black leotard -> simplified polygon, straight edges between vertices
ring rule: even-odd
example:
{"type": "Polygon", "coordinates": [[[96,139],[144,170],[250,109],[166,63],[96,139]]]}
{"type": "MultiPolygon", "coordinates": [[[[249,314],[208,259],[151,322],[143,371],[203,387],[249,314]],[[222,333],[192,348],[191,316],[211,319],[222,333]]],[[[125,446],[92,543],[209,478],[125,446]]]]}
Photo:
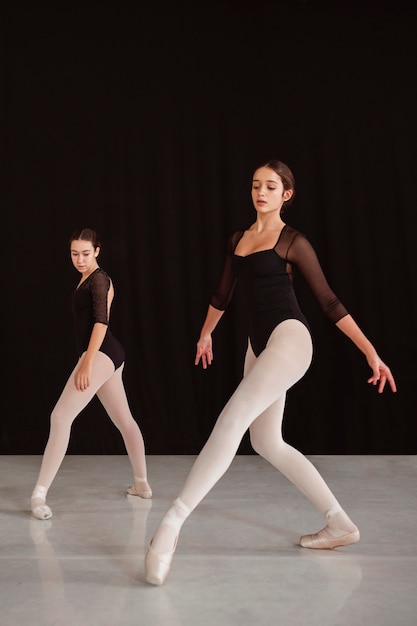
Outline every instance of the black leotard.
{"type": "Polygon", "coordinates": [[[324,313],[331,321],[336,322],[349,313],[329,286],[313,248],[304,235],[285,224],[280,234],[277,242],[272,249],[255,252],[243,257],[235,254],[235,250],[245,230],[238,230],[229,237],[225,262],[221,280],[209,303],[218,310],[225,310],[230,302],[238,279],[242,281],[247,298],[250,313],[249,330],[250,343],[257,357],[265,347],[272,331],[282,321],[288,319],[297,319],[309,328],[308,323],[299,306],[293,287],[294,266],[300,270],[310,287],[324,313]]]}
{"type": "Polygon", "coordinates": [[[108,293],[111,282],[110,278],[104,270],[99,267],[84,280],[73,293],[72,300],[72,304],[75,328],[76,343],[79,356],[87,350],[93,327],[96,322],[104,324],[108,326],[100,351],[107,355],[113,362],[116,370],[124,361],[125,357],[124,348],[114,336],[109,328],[108,313],[108,293]]]}

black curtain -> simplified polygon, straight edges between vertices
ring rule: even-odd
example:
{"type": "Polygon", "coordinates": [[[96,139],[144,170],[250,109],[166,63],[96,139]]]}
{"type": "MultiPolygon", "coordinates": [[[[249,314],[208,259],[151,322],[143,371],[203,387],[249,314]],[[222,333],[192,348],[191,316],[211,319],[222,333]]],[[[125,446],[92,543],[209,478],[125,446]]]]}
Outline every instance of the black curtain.
{"type": "MultiPolygon", "coordinates": [[[[110,324],[127,351],[124,379],[132,411],[141,427],[149,454],[195,454],[201,449],[221,409],[241,378],[246,339],[246,322],[239,290],[214,335],[215,363],[207,372],[193,366],[196,340],[222,266],[227,237],[234,228],[247,226],[255,219],[250,197],[250,175],[259,162],[275,156],[289,164],[296,176],[296,199],[285,220],[305,234],[315,246],[331,286],[395,373],[399,393],[378,395],[366,382],[370,372],[363,356],[322,314],[300,276],[297,281],[299,300],[314,329],[315,358],[307,376],[288,393],[285,438],[306,454],[414,454],[417,448],[412,435],[417,316],[415,235],[416,211],[416,102],[417,11],[399,2],[214,1],[192,2],[91,2],[82,7],[25,8],[3,3],[2,121],[3,243],[3,404],[0,437],[2,454],[42,454],[49,432],[49,415],[76,360],[69,296],[78,278],[69,258],[68,239],[75,229],[86,225],[98,230],[102,239],[101,266],[111,274],[116,291],[110,324]]],[[[95,399],[74,422],[69,451],[73,454],[124,454],[122,439],[95,399]]],[[[239,452],[252,452],[246,436],[239,452]]]]}

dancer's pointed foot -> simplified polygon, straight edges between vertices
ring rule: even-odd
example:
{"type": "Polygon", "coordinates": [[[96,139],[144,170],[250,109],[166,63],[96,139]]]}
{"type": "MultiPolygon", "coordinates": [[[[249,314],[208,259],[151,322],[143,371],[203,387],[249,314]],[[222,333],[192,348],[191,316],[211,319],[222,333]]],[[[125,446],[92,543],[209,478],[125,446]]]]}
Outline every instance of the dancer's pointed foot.
{"type": "Polygon", "coordinates": [[[164,553],[158,553],[153,550],[152,545],[152,540],[145,556],[145,575],[146,579],[150,584],[157,585],[162,585],[168,576],[178,540],[178,534],[175,540],[173,549],[171,551],[164,553]]]}
{"type": "Polygon", "coordinates": [[[173,557],[177,546],[179,533],[183,523],[190,513],[190,509],[182,502],[178,497],[162,519],[151,541],[145,556],[145,577],[148,582],[154,585],[162,585],[165,581],[169,573],[173,557]]]}
{"type": "Polygon", "coordinates": [[[127,494],[130,495],[137,496],[144,499],[148,499],[152,497],[152,491],[148,483],[146,478],[142,478],[134,477],[134,484],[127,489],[127,494]]]}
{"type": "Polygon", "coordinates": [[[38,519],[42,520],[46,520],[52,518],[52,512],[49,506],[47,506],[45,502],[46,498],[47,490],[45,487],[37,485],[34,490],[31,497],[31,511],[33,516],[38,519]]]}
{"type": "Polygon", "coordinates": [[[300,538],[300,544],[302,547],[316,549],[333,549],[337,547],[350,545],[358,542],[360,538],[360,534],[358,529],[355,531],[338,536],[332,535],[328,526],[314,534],[309,535],[305,535],[300,538]]]}
{"type": "Polygon", "coordinates": [[[326,526],[315,534],[305,535],[300,538],[300,546],[313,549],[332,549],[343,546],[351,545],[360,541],[360,534],[359,530],[348,517],[342,509],[336,509],[327,513],[326,517],[328,522],[326,526]]]}

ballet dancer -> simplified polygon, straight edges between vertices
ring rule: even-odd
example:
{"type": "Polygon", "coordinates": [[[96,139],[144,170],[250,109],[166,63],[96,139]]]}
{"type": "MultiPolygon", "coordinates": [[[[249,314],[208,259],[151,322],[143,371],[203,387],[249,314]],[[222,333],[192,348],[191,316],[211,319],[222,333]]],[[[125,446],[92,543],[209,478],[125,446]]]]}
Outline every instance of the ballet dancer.
{"type": "Polygon", "coordinates": [[[257,219],[248,229],[235,231],[229,238],[224,268],[218,287],[211,300],[197,345],[195,363],[206,369],[213,361],[212,334],[231,300],[237,279],[243,284],[250,313],[247,349],[242,380],[220,414],[206,443],[195,461],[179,495],[159,523],[145,555],[145,578],[153,585],[163,585],[168,575],[182,524],[228,469],[248,428],[253,449],[279,470],[300,490],[325,517],[326,525],[318,532],[300,537],[301,546],[314,549],[331,549],[356,543],[360,538],[359,530],[343,509],[315,467],[305,456],[282,439],[282,424],[286,393],[308,371],[312,358],[312,341],[308,323],[298,304],[293,287],[293,277],[295,268],[302,273],[325,314],[364,354],[372,373],[368,381],[382,393],[386,384],[396,391],[395,381],[388,366],[381,360],[374,347],[330,288],[312,246],[304,235],[286,224],[282,219],[283,211],[294,197],[294,176],[286,164],[273,159],[258,167],[253,176],[251,193],[257,219]]]}
{"type": "Polygon", "coordinates": [[[63,390],[51,414],[49,438],[44,453],[38,478],[31,497],[31,510],[34,517],[43,520],[51,518],[52,512],[46,501],[47,493],[66,454],[73,421],[96,394],[111,419],[122,435],[133,471],[133,483],[127,490],[128,494],[147,499],[152,497],[152,491],[147,481],[147,472],[144,443],[141,431],[130,410],[122,378],[125,358],[124,348],[112,333],[109,326],[110,310],[114,295],[113,281],[98,264],[97,258],[100,251],[100,243],[96,232],[88,227],[75,232],[70,239],[70,254],[74,267],[82,275],[72,297],[76,340],[79,359],[63,390]]]}

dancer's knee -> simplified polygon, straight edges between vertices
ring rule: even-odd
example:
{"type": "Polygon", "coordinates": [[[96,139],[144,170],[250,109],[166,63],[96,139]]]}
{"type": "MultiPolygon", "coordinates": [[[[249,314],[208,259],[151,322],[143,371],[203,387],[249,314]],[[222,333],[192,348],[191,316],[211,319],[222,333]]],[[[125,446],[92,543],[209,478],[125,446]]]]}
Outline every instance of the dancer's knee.
{"type": "Polygon", "coordinates": [[[118,419],[112,418],[112,421],[124,438],[134,436],[141,436],[141,432],[139,427],[137,423],[132,416],[129,418],[125,417],[118,419]]]}
{"type": "Polygon", "coordinates": [[[220,415],[213,430],[216,435],[229,439],[242,438],[249,425],[246,420],[242,419],[242,415],[231,414],[227,411],[223,411],[220,415]]]}
{"type": "Polygon", "coordinates": [[[274,459],[278,455],[283,456],[285,453],[286,444],[281,437],[279,438],[269,435],[262,434],[257,432],[250,431],[250,442],[253,449],[259,455],[268,460],[274,455],[274,459]]]}
{"type": "Polygon", "coordinates": [[[265,439],[264,437],[260,437],[257,433],[254,433],[250,431],[250,442],[252,447],[255,452],[261,456],[265,456],[266,450],[266,446],[265,439]]]}
{"type": "Polygon", "coordinates": [[[51,429],[67,428],[70,424],[71,425],[75,418],[75,416],[69,414],[65,411],[59,407],[55,407],[51,414],[50,419],[50,425],[51,429]]]}

